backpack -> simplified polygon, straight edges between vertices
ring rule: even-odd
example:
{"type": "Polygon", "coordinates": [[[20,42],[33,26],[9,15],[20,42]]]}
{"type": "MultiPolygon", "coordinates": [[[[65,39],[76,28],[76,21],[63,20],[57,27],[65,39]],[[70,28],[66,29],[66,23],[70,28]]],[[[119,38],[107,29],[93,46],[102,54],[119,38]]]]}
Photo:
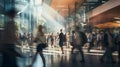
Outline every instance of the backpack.
{"type": "Polygon", "coordinates": [[[60,41],[63,42],[64,40],[64,34],[62,33],[60,33],[59,36],[60,41]]]}
{"type": "Polygon", "coordinates": [[[105,33],[104,33],[102,41],[104,47],[108,47],[108,35],[105,33]]]}
{"type": "Polygon", "coordinates": [[[82,47],[86,42],[87,44],[87,37],[84,32],[80,32],[79,35],[82,39],[82,47]]]}

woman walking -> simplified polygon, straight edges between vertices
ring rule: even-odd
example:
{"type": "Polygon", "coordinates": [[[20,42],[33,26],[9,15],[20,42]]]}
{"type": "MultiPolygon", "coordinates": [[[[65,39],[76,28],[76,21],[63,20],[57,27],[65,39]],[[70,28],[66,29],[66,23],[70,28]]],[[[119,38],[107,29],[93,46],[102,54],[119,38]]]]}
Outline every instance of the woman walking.
{"type": "Polygon", "coordinates": [[[38,31],[36,36],[34,40],[35,43],[36,41],[37,45],[37,50],[33,59],[32,64],[32,66],[37,57],[37,53],[38,54],[41,56],[43,63],[43,67],[45,67],[45,58],[43,54],[43,50],[46,46],[46,37],[42,29],[44,27],[41,25],[38,26],[38,31]]]}

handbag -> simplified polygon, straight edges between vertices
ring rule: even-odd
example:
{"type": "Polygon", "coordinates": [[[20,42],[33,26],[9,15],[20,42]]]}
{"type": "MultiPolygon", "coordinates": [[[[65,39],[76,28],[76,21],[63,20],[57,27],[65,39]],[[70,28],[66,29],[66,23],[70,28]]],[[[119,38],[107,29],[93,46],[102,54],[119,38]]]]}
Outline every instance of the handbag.
{"type": "Polygon", "coordinates": [[[43,44],[40,45],[44,48],[48,47],[47,46],[47,43],[43,44]]]}

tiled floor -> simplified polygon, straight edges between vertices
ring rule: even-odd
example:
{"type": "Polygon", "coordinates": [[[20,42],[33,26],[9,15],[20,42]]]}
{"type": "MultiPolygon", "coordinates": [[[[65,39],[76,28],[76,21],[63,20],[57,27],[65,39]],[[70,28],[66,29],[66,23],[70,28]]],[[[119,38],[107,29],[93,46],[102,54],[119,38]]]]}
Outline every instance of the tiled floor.
{"type": "MultiPolygon", "coordinates": [[[[80,61],[81,57],[80,59],[80,54],[72,54],[70,53],[70,49],[66,48],[64,50],[64,54],[61,54],[60,48],[49,48],[44,50],[44,54],[46,61],[46,67],[119,67],[119,64],[115,63],[114,64],[108,63],[102,63],[102,65],[99,61],[100,56],[103,54],[103,51],[99,50],[91,50],[91,53],[87,53],[84,48],[85,62],[86,63],[81,63],[80,61]],[[76,57],[76,61],[72,61],[72,60],[74,57],[75,55],[76,57]]],[[[26,50],[27,49],[23,50],[22,49],[22,54],[26,57],[22,58],[17,58],[17,60],[19,67],[26,67],[31,64],[31,59],[32,61],[31,54],[33,57],[34,53],[35,52],[33,52],[28,49],[26,50]]],[[[33,67],[44,67],[42,66],[43,64],[40,56],[38,54],[36,62],[34,63],[33,67]]],[[[117,62],[117,54],[114,54],[114,60],[115,58],[117,62]]],[[[0,57],[2,57],[1,55],[0,57]]]]}

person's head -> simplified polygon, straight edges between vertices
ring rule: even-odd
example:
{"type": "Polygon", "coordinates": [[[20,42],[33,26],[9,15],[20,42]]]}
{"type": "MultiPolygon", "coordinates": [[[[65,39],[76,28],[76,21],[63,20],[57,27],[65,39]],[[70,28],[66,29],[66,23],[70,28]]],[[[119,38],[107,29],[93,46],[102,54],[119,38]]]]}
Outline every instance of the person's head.
{"type": "Polygon", "coordinates": [[[17,12],[18,11],[14,8],[12,8],[6,11],[6,16],[8,16],[10,18],[14,18],[16,16],[17,12]]]}
{"type": "Polygon", "coordinates": [[[42,31],[42,25],[39,25],[38,27],[38,31],[42,31]]]}
{"type": "Polygon", "coordinates": [[[60,29],[60,32],[62,32],[62,29],[60,29]]]}
{"type": "Polygon", "coordinates": [[[76,33],[74,32],[76,31],[72,30],[72,34],[76,33]]]}
{"type": "Polygon", "coordinates": [[[44,26],[40,25],[38,27],[38,32],[40,32],[42,36],[44,35],[43,30],[42,31],[43,27],[44,26]]]}
{"type": "Polygon", "coordinates": [[[76,26],[75,29],[76,31],[80,31],[80,27],[78,26],[76,26]]]}

